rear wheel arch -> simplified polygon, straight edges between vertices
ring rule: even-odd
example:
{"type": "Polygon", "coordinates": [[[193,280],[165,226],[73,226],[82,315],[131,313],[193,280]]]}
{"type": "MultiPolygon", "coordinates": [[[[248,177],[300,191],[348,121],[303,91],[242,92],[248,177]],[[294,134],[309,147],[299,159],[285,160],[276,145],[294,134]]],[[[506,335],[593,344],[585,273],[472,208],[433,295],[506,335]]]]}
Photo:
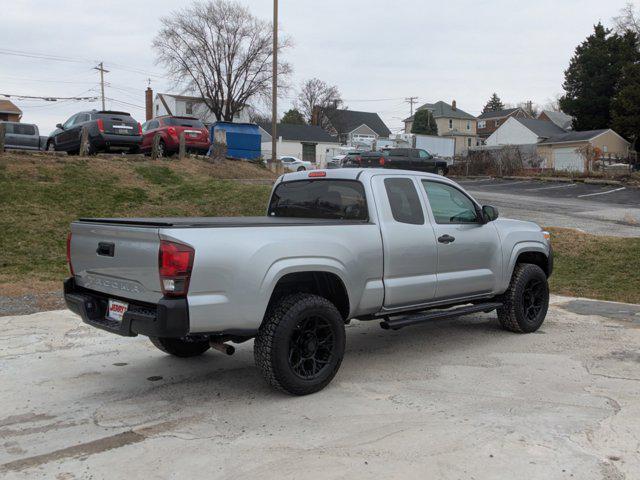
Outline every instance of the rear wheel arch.
{"type": "Polygon", "coordinates": [[[281,276],[273,287],[269,300],[266,313],[283,298],[294,293],[305,293],[314,294],[324,298],[333,303],[345,321],[349,319],[350,307],[351,305],[348,291],[343,280],[337,273],[323,270],[309,270],[307,271],[290,272],[281,276]]]}

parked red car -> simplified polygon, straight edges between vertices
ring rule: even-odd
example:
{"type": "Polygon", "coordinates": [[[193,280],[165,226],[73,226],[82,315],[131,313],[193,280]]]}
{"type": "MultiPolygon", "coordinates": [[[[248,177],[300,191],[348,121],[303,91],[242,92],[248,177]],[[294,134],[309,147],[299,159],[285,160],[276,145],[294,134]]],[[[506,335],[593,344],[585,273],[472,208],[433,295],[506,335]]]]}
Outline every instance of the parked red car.
{"type": "Polygon", "coordinates": [[[210,146],[209,134],[207,129],[203,123],[196,118],[191,117],[171,116],[162,116],[151,119],[142,125],[143,139],[141,150],[144,153],[150,153],[153,145],[153,138],[158,132],[162,137],[160,141],[161,156],[168,156],[179,151],[179,136],[183,131],[185,134],[185,142],[187,151],[205,154],[210,146]]]}

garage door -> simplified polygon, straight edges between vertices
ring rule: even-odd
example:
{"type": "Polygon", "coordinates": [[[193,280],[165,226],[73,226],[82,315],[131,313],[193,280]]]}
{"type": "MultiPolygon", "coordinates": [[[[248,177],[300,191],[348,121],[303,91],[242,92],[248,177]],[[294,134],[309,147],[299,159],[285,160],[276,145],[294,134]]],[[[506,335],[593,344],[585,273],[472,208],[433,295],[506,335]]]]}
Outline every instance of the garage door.
{"type": "Polygon", "coordinates": [[[584,157],[573,147],[571,148],[560,148],[554,149],[554,168],[557,170],[584,172],[584,157]]]}

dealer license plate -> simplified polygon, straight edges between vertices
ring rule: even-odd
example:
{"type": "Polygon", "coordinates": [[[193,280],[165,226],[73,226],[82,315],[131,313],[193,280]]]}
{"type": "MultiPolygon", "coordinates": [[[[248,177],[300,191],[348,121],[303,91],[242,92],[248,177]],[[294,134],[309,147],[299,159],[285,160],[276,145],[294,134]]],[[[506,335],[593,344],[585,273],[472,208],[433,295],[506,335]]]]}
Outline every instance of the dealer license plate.
{"type": "Polygon", "coordinates": [[[107,318],[118,322],[122,322],[123,317],[124,313],[128,310],[128,303],[123,302],[111,299],[109,299],[108,303],[107,318]]]}

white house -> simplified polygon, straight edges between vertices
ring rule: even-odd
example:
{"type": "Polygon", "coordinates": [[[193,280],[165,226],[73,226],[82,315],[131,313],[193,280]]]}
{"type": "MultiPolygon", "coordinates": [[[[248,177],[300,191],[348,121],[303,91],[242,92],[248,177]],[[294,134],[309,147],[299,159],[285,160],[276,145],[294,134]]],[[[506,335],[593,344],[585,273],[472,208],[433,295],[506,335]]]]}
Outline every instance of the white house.
{"type": "Polygon", "coordinates": [[[548,138],[565,133],[566,131],[550,121],[528,118],[509,117],[505,122],[486,139],[485,145],[490,146],[536,144],[541,141],[548,138]]]}
{"type": "MultiPolygon", "coordinates": [[[[193,116],[208,124],[218,121],[215,116],[200,97],[160,93],[155,95],[153,103],[153,117],[165,115],[178,116],[193,116]]],[[[240,123],[246,123],[250,122],[249,113],[249,108],[243,108],[233,120],[233,122],[240,123]]]]}
{"type": "MultiPolygon", "coordinates": [[[[277,142],[276,153],[278,157],[287,156],[293,156],[306,161],[316,162],[322,165],[333,155],[334,150],[341,145],[337,138],[332,136],[320,127],[308,125],[277,124],[277,142]]],[[[262,147],[263,157],[269,157],[272,149],[271,125],[261,125],[262,147]]]]}

